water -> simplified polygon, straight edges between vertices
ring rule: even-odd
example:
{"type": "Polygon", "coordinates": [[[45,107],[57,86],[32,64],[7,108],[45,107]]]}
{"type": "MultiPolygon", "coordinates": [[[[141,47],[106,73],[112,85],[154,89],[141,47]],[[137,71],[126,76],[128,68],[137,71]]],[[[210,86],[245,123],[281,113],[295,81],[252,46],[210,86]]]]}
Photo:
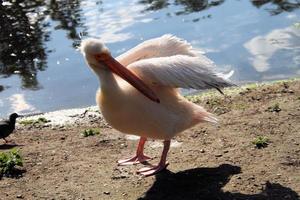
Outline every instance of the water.
{"type": "Polygon", "coordinates": [[[112,1],[107,0],[47,1],[29,1],[18,3],[14,1],[0,1],[0,49],[0,118],[12,112],[26,113],[31,112],[43,112],[66,108],[82,107],[96,104],[94,98],[98,83],[96,76],[87,67],[77,48],[81,38],[96,36],[104,40],[115,56],[124,52],[144,40],[170,33],[186,39],[196,48],[201,49],[218,65],[219,70],[224,71],[234,69],[235,73],[232,78],[237,83],[274,80],[300,76],[300,2],[296,0],[282,1],[260,1],[216,0],[212,1],[172,0],[134,0],[112,1]]]}

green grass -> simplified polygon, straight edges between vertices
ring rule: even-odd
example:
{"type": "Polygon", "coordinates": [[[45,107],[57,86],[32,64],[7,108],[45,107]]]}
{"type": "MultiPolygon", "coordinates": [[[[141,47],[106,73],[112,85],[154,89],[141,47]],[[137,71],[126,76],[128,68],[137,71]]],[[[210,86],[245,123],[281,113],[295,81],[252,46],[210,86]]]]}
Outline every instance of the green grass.
{"type": "Polygon", "coordinates": [[[39,119],[38,117],[38,121],[37,119],[38,123],[47,123],[51,121],[46,119],[47,118],[41,117],[39,119]]]}
{"type": "Polygon", "coordinates": [[[17,166],[23,166],[23,160],[17,149],[13,149],[8,152],[0,152],[0,172],[1,176],[4,175],[10,175],[14,173],[16,165],[17,166]]]}
{"type": "Polygon", "coordinates": [[[293,24],[294,27],[300,29],[300,22],[297,22],[293,24]]]}
{"type": "Polygon", "coordinates": [[[98,112],[99,111],[98,107],[94,106],[92,107],[87,108],[87,111],[92,112],[98,112]]]}
{"type": "MultiPolygon", "coordinates": [[[[292,78],[290,79],[273,81],[258,83],[252,83],[243,85],[236,87],[232,87],[224,88],[223,91],[225,94],[231,96],[240,95],[240,93],[246,91],[250,89],[250,90],[258,88],[258,87],[271,85],[285,83],[290,83],[294,81],[299,81],[300,79],[300,78],[292,78]]],[[[217,91],[213,89],[209,89],[211,90],[206,90],[206,91],[195,94],[190,95],[186,95],[185,98],[195,103],[198,103],[209,98],[214,98],[218,97],[219,98],[221,97],[222,99],[222,95],[217,91]]]]}
{"type": "Polygon", "coordinates": [[[92,136],[100,134],[100,131],[97,129],[86,129],[80,134],[84,137],[92,136]]]}
{"type": "Polygon", "coordinates": [[[269,139],[267,137],[263,136],[259,136],[253,140],[252,143],[253,144],[258,148],[263,148],[267,147],[269,143],[269,139]]]}
{"type": "Polygon", "coordinates": [[[27,125],[35,124],[34,123],[35,120],[23,120],[19,122],[21,124],[26,126],[27,125]]]}
{"type": "Polygon", "coordinates": [[[209,107],[213,107],[221,105],[221,100],[216,98],[212,99],[208,99],[206,103],[207,104],[211,106],[209,107]]]}
{"type": "Polygon", "coordinates": [[[237,104],[232,104],[231,108],[237,110],[246,110],[248,108],[250,108],[248,107],[250,106],[245,103],[235,103],[237,104]]]}
{"type": "Polygon", "coordinates": [[[50,120],[45,119],[47,118],[41,117],[35,120],[31,119],[27,120],[23,120],[19,122],[21,124],[26,126],[27,125],[33,125],[40,124],[38,125],[43,124],[50,122],[50,120]]]}

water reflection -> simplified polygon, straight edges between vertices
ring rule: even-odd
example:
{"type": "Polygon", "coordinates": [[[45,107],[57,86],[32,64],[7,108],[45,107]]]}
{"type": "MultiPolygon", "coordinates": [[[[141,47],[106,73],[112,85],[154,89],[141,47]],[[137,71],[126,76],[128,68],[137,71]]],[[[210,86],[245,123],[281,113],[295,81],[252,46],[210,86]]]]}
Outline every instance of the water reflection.
{"type": "Polygon", "coordinates": [[[24,112],[29,112],[36,111],[36,108],[27,101],[24,94],[15,94],[10,97],[10,101],[12,102],[11,108],[12,106],[12,111],[15,112],[19,113],[24,112]]]}
{"type": "Polygon", "coordinates": [[[0,26],[0,72],[4,77],[8,77],[14,74],[20,75],[22,88],[34,90],[42,88],[41,87],[38,82],[37,75],[38,71],[44,71],[47,67],[47,53],[51,52],[51,50],[47,49],[45,42],[50,41],[50,33],[49,29],[50,25],[49,17],[54,21],[59,22],[55,29],[60,29],[67,30],[67,34],[68,38],[74,40],[73,46],[76,46],[76,41],[80,40],[76,30],[78,26],[82,26],[80,14],[80,1],[60,1],[52,0],[47,2],[38,0],[34,1],[14,1],[12,0],[3,2],[0,6],[0,17],[1,21],[0,26]]]}
{"type": "Polygon", "coordinates": [[[205,0],[200,1],[190,0],[175,0],[175,5],[182,5],[183,7],[183,11],[176,12],[176,15],[187,14],[194,12],[199,12],[203,10],[208,9],[212,7],[221,5],[226,0],[215,0],[211,1],[205,0]]]}
{"type": "Polygon", "coordinates": [[[231,1],[219,0],[124,0],[120,1],[102,0],[50,0],[46,1],[36,0],[23,1],[19,0],[0,1],[0,115],[5,115],[16,109],[49,111],[58,109],[92,105],[94,93],[98,84],[96,79],[92,79],[79,52],[74,49],[80,41],[79,33],[89,37],[99,37],[106,42],[114,55],[118,55],[133,47],[142,41],[168,33],[176,35],[192,43],[195,48],[203,48],[209,58],[215,61],[220,70],[235,69],[234,79],[240,81],[258,81],[281,78],[292,77],[300,73],[299,30],[295,29],[300,19],[299,12],[300,2],[293,0],[245,1],[235,0],[231,1]],[[25,96],[12,96],[20,93],[25,96]],[[28,89],[21,92],[20,87],[28,89]]]}
{"type": "MultiPolygon", "coordinates": [[[[170,5],[182,6],[182,10],[178,11],[175,12],[176,15],[180,15],[187,14],[195,12],[199,12],[210,8],[216,6],[218,6],[225,2],[225,0],[176,0],[172,1],[166,0],[140,0],[139,3],[142,4],[146,5],[148,7],[144,10],[147,11],[156,11],[161,9],[166,8],[170,5]]],[[[272,15],[276,15],[281,13],[284,12],[290,12],[300,7],[300,3],[299,0],[279,0],[281,1],[275,0],[250,0],[250,1],[255,7],[259,8],[267,6],[266,10],[270,12],[272,15]]]]}
{"type": "Polygon", "coordinates": [[[281,13],[284,12],[290,12],[300,7],[300,1],[298,0],[258,0],[251,0],[252,4],[257,7],[259,8],[266,5],[270,5],[272,7],[267,7],[266,10],[268,10],[272,15],[276,15],[281,13]]]}
{"type": "Polygon", "coordinates": [[[36,76],[38,70],[44,70],[46,66],[46,59],[47,57],[43,43],[48,37],[48,33],[43,29],[48,25],[41,22],[44,20],[44,16],[40,11],[44,1],[4,1],[0,7],[0,17],[1,21],[0,26],[0,73],[7,77],[14,73],[18,73],[20,75],[22,83],[22,87],[32,89],[37,89],[39,86],[36,76]]]}
{"type": "Polygon", "coordinates": [[[139,2],[140,4],[144,4],[147,5],[146,11],[154,11],[162,9],[167,7],[169,7],[167,6],[171,4],[167,1],[169,0],[140,0],[139,2]]]}
{"type": "MultiPolygon", "coordinates": [[[[55,0],[45,1],[34,0],[26,1],[18,1],[11,0],[2,2],[0,6],[0,17],[1,21],[0,28],[0,72],[4,77],[8,77],[14,74],[18,74],[21,78],[21,84],[23,88],[35,90],[41,88],[38,82],[37,73],[46,69],[47,65],[47,55],[50,50],[46,48],[45,42],[50,41],[50,23],[55,22],[55,30],[60,29],[67,31],[67,38],[72,40],[74,48],[80,41],[78,28],[82,32],[88,30],[93,35],[101,35],[102,39],[109,42],[124,41],[134,37],[131,33],[120,32],[130,26],[143,15],[141,12],[145,11],[154,11],[166,8],[171,5],[180,7],[180,10],[174,9],[175,15],[184,15],[195,12],[199,12],[223,4],[226,0],[140,0],[136,2],[129,2],[130,6],[126,6],[121,3],[114,12],[111,10],[99,10],[95,9],[95,5],[104,4],[101,0],[90,2],[78,0],[70,1],[59,1],[55,0]],[[87,11],[82,12],[82,4],[94,3],[87,11]],[[82,21],[85,20],[87,29],[82,21]],[[99,18],[99,12],[102,12],[99,18]],[[83,17],[88,19],[86,21],[83,17]]],[[[285,11],[289,12],[300,7],[300,1],[286,0],[281,1],[273,0],[267,0],[259,1],[251,0],[251,3],[258,8],[265,7],[270,13],[275,15],[285,11]]],[[[267,59],[262,57],[258,62],[263,63],[267,59]]],[[[194,19],[193,22],[199,21],[199,19],[194,19]]],[[[266,62],[263,66],[267,67],[266,62]]],[[[150,18],[147,22],[151,21],[150,18]]]]}
{"type": "Polygon", "coordinates": [[[286,64],[286,71],[289,68],[297,68],[297,66],[300,66],[300,30],[296,27],[292,26],[282,29],[276,29],[264,36],[257,36],[252,39],[244,44],[245,48],[251,53],[252,57],[250,58],[252,62],[253,67],[259,72],[265,72],[269,70],[272,65],[273,71],[279,65],[284,67],[284,60],[289,61],[286,64]],[[282,55],[285,50],[286,58],[282,58],[278,57],[283,61],[278,62],[278,58],[272,59],[276,56],[281,56],[275,54],[280,51],[282,55]]]}
{"type": "Polygon", "coordinates": [[[106,44],[126,41],[133,38],[134,34],[128,31],[124,31],[138,22],[144,23],[145,22],[149,22],[153,19],[148,19],[142,18],[146,15],[142,13],[144,6],[138,4],[134,1],[126,2],[121,1],[114,3],[107,2],[101,10],[101,14],[99,14],[99,10],[95,9],[96,4],[93,2],[89,2],[87,1],[82,4],[83,6],[83,15],[86,19],[85,25],[87,28],[89,35],[96,36],[103,40],[106,44]]]}
{"type": "Polygon", "coordinates": [[[78,40],[80,39],[79,35],[77,31],[78,26],[83,27],[83,23],[80,21],[82,20],[80,10],[81,12],[80,5],[80,0],[68,1],[61,1],[51,0],[49,4],[48,6],[47,4],[47,10],[46,14],[49,14],[52,20],[54,21],[58,21],[59,23],[55,28],[55,29],[59,29],[66,30],[67,32],[67,37],[70,39],[74,40],[73,47],[77,46],[78,40]]]}
{"type": "Polygon", "coordinates": [[[221,5],[226,0],[211,0],[213,1],[205,0],[176,0],[171,3],[167,0],[142,0],[138,2],[142,4],[148,5],[146,9],[144,9],[148,11],[152,10],[153,11],[162,9],[168,7],[170,4],[179,5],[183,7],[183,10],[175,12],[176,15],[180,15],[187,14],[194,12],[199,12],[203,10],[207,9],[211,7],[221,5]]]}

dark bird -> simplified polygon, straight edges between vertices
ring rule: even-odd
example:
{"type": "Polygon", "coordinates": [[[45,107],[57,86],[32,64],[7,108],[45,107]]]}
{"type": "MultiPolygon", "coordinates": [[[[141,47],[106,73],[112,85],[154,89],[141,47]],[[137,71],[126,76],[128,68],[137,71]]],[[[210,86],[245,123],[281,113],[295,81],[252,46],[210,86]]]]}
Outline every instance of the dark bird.
{"type": "Polygon", "coordinates": [[[0,138],[2,138],[5,142],[5,143],[9,142],[5,139],[7,137],[14,131],[15,127],[16,118],[20,116],[16,113],[14,113],[9,116],[9,120],[4,120],[0,121],[0,138]]]}

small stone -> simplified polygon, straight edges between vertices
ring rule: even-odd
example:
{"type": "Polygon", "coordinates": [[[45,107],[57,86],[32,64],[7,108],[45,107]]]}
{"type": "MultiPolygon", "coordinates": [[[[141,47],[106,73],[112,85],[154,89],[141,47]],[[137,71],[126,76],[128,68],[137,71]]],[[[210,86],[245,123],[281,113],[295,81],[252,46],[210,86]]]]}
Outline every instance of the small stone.
{"type": "Polygon", "coordinates": [[[204,149],[200,149],[200,153],[204,153],[206,151],[204,149]]]}
{"type": "Polygon", "coordinates": [[[102,192],[107,195],[110,195],[110,193],[111,192],[107,191],[102,192]]]}
{"type": "Polygon", "coordinates": [[[215,157],[222,157],[224,155],[220,154],[216,154],[215,157]]]}
{"type": "Polygon", "coordinates": [[[121,148],[125,148],[129,145],[123,143],[119,146],[121,146],[121,148]]]}
{"type": "Polygon", "coordinates": [[[20,194],[19,193],[16,197],[21,199],[25,198],[20,194]]]}
{"type": "Polygon", "coordinates": [[[283,88],[281,92],[284,93],[289,93],[293,94],[294,92],[294,91],[286,88],[284,90],[283,88]]]}

